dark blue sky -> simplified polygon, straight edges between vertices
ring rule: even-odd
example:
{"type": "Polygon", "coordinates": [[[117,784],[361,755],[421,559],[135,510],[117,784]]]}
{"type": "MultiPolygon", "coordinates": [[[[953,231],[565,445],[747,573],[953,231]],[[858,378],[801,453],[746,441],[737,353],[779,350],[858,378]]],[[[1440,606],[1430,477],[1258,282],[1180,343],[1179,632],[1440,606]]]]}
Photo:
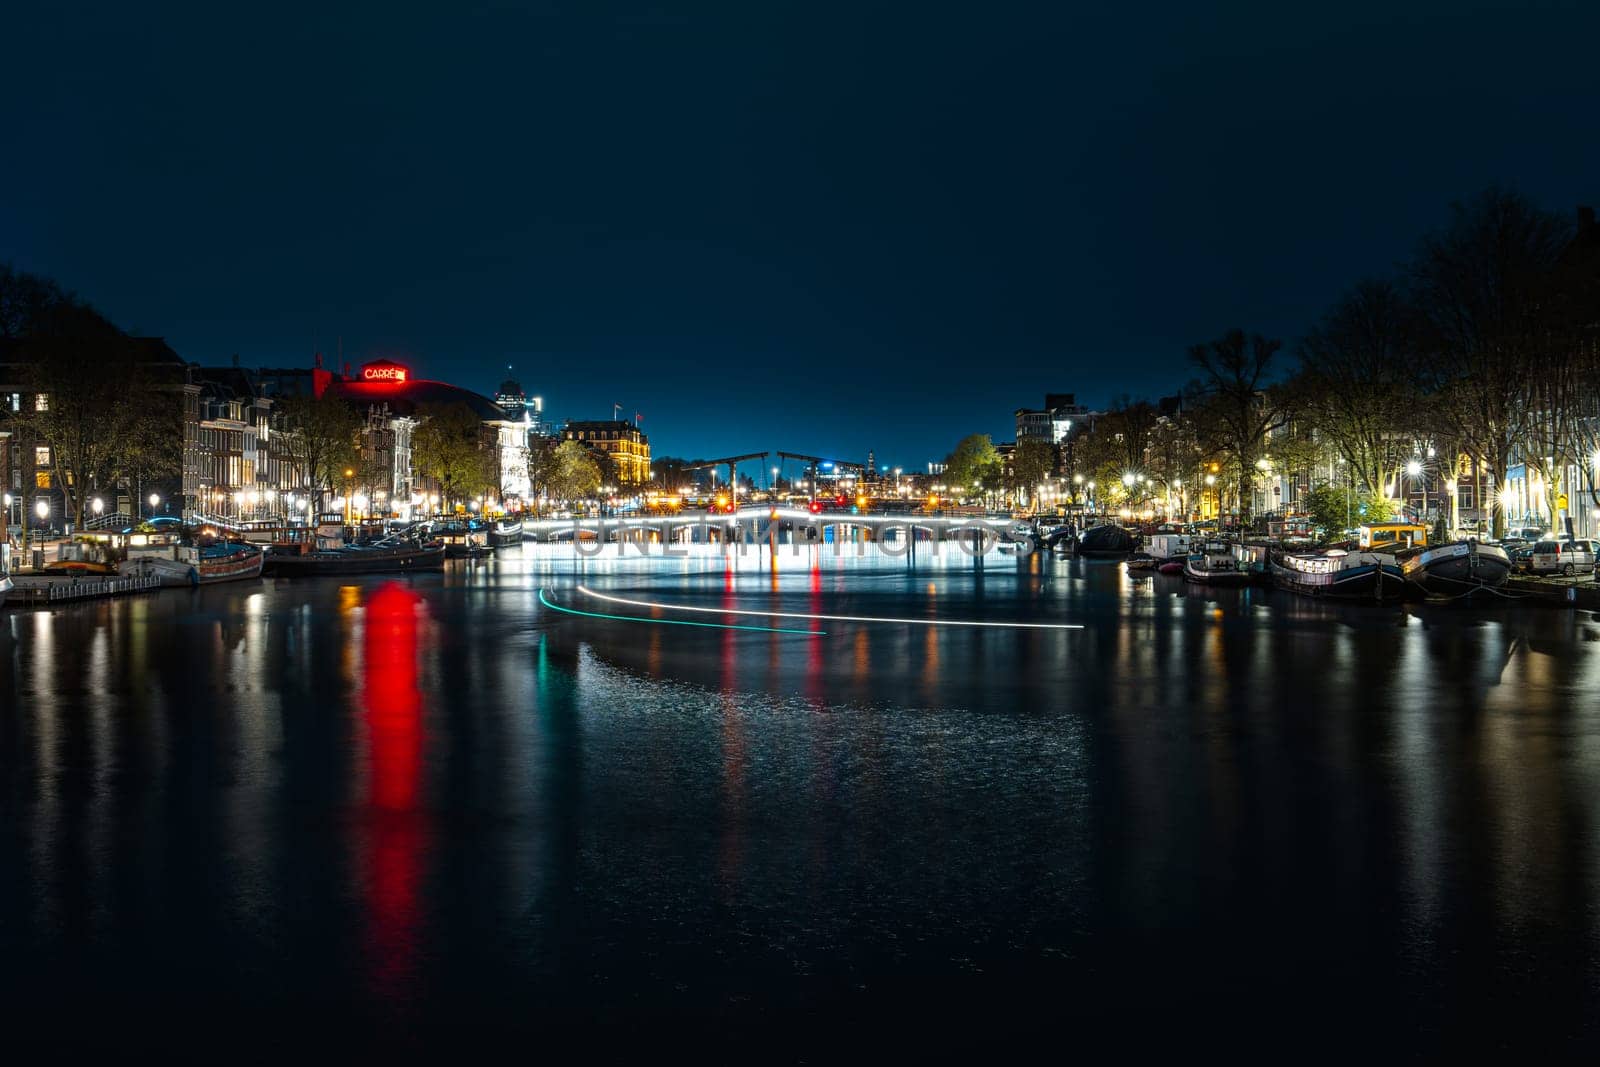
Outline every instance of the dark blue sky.
{"type": "Polygon", "coordinates": [[[1392,266],[1455,200],[1499,180],[1558,210],[1600,200],[1600,4],[1503,2],[1306,5],[1101,4],[759,3],[490,5],[428,16],[395,5],[207,6],[154,17],[138,5],[35,4],[8,14],[0,87],[0,258],[57,277],[134,331],[164,335],[189,360],[301,366],[342,337],[347,360],[392,356],[428,375],[491,391],[508,362],[557,417],[609,417],[613,401],[643,414],[657,455],[783,448],[918,467],[973,429],[1011,437],[1011,410],[1061,390],[1097,405],[1120,393],[1170,393],[1185,380],[1184,348],[1236,324],[1293,339],[1347,283],[1392,266]]]}

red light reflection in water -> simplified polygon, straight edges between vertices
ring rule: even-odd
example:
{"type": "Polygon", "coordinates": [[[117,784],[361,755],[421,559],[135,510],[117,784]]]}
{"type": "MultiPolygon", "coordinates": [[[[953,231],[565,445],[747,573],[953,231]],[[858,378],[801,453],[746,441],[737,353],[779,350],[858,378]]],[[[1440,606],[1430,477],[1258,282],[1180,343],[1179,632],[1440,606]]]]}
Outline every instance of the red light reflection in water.
{"type": "Polygon", "coordinates": [[[368,924],[367,947],[375,992],[387,999],[403,998],[414,973],[417,953],[420,883],[426,848],[426,828],[419,803],[423,740],[418,672],[418,598],[405,587],[391,581],[375,591],[367,602],[364,632],[364,715],[369,773],[363,834],[365,865],[363,885],[368,924]]]}
{"type": "MultiPolygon", "coordinates": [[[[823,685],[824,660],[821,636],[813,635],[807,639],[806,696],[815,704],[820,705],[824,694],[823,685]]],[[[819,564],[814,563],[809,577],[809,611],[814,614],[824,614],[822,591],[822,576],[819,564]]]]}

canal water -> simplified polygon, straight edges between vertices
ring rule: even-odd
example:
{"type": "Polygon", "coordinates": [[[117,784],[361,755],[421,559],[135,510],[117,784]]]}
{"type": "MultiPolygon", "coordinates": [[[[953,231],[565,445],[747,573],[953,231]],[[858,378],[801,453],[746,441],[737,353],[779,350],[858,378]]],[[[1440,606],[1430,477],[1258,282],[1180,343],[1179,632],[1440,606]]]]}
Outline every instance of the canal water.
{"type": "Polygon", "coordinates": [[[452,563],[442,576],[255,582],[0,616],[0,988],[16,1033],[46,1052],[162,1053],[213,1060],[508,1049],[528,1054],[578,1040],[592,1053],[689,1041],[714,1056],[823,1060],[872,1048],[900,1055],[1018,1050],[1252,1050],[1302,1059],[1355,1052],[1392,1058],[1500,1048],[1591,1054],[1600,1047],[1600,629],[1591,613],[1500,603],[1468,609],[1324,604],[1265,590],[1213,591],[1092,561],[852,556],[657,559],[582,559],[569,547],[525,547],[486,563],[452,563]],[[679,606],[915,620],[894,622],[700,614],[619,603],[593,594],[679,606]],[[1081,629],[926,626],[940,620],[1077,624],[1081,629]]]}

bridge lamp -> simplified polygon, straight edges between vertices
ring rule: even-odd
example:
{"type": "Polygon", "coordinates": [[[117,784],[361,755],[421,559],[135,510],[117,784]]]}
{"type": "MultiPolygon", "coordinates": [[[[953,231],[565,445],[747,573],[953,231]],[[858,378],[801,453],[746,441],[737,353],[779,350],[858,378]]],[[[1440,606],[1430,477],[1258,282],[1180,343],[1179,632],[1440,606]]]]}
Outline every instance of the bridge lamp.
{"type": "Polygon", "coordinates": [[[95,515],[98,516],[102,514],[104,509],[104,503],[101,498],[97,497],[91,501],[91,507],[95,515]]]}
{"type": "Polygon", "coordinates": [[[38,517],[42,522],[48,518],[50,507],[48,500],[41,498],[36,501],[35,510],[38,517]]]}
{"type": "Polygon", "coordinates": [[[148,502],[151,508],[153,509],[159,506],[160,502],[160,498],[159,494],[153,493],[148,497],[148,502]]]}

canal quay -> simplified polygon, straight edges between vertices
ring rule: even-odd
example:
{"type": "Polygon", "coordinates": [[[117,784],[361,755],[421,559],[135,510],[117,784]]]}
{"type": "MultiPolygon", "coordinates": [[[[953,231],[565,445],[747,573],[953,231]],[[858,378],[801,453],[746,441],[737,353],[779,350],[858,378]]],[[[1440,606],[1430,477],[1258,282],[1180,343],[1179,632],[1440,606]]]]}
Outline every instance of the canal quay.
{"type": "Polygon", "coordinates": [[[420,575],[249,580],[0,615],[0,986],[46,1048],[96,1049],[182,1020],[186,1040],[276,1061],[317,1033],[320,1056],[581,1041],[593,1051],[693,1037],[721,1057],[786,1031],[782,1060],[881,1052],[1019,1054],[1043,1041],[1173,1052],[1206,1038],[1251,1053],[1317,1059],[1383,1044],[1382,1058],[1422,1058],[1504,1045],[1568,1054],[1596,1048],[1600,939],[1600,625],[1592,611],[1507,600],[1467,605],[1334,603],[1263,588],[1212,588],[1106,561],[1033,553],[891,555],[881,546],[688,545],[683,556],[531,543],[420,575]]]}

